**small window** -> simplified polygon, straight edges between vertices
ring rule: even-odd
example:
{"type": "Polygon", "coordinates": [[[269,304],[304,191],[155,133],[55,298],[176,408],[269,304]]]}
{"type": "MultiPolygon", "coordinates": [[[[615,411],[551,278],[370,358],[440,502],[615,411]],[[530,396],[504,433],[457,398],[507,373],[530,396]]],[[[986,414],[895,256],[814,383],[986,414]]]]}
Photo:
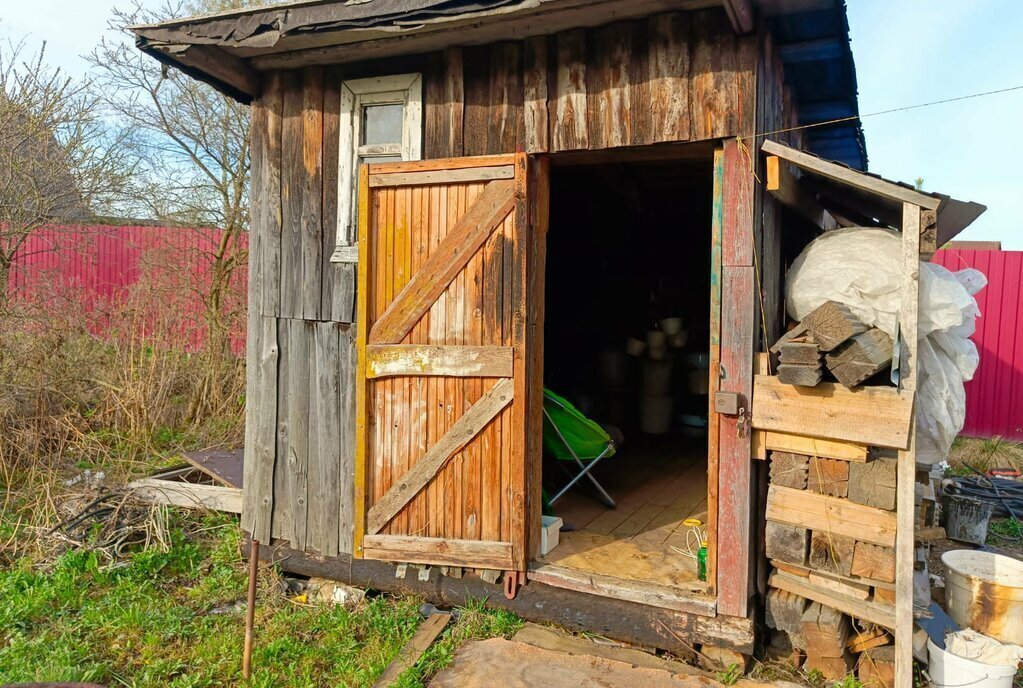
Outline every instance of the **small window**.
{"type": "Polygon", "coordinates": [[[341,90],[341,119],[338,198],[338,221],[336,247],[332,258],[333,262],[357,262],[357,221],[358,165],[365,163],[373,163],[420,160],[422,148],[422,81],[419,73],[344,81],[341,90]]]}

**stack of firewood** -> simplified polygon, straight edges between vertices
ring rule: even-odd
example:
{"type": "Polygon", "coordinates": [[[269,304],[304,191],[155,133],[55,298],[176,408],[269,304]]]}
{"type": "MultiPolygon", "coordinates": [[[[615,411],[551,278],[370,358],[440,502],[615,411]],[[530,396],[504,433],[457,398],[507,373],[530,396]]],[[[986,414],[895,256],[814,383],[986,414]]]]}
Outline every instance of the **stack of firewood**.
{"type": "Polygon", "coordinates": [[[778,451],[770,451],[765,550],[771,566],[766,605],[767,625],[777,631],[772,652],[834,681],[855,672],[865,684],[870,677],[880,688],[894,685],[894,658],[890,628],[894,627],[896,460],[888,451],[864,448],[861,456],[841,459],[778,451]]]}
{"type": "Polygon", "coordinates": [[[783,383],[801,386],[815,386],[822,381],[825,367],[844,387],[854,388],[890,366],[893,355],[892,339],[878,328],[865,325],[845,305],[832,301],[827,301],[809,314],[777,342],[771,350],[779,355],[778,378],[783,383]]]}

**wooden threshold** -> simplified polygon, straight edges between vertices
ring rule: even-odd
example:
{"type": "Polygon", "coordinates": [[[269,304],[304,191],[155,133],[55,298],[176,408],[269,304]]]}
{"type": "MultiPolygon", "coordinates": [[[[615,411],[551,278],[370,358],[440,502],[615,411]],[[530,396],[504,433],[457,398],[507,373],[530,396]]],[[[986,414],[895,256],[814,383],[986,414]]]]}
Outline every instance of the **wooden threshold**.
{"type": "Polygon", "coordinates": [[[716,598],[700,590],[679,588],[592,573],[562,566],[534,562],[530,567],[528,575],[529,580],[552,586],[609,598],[709,617],[716,617],[716,598]]]}
{"type": "Polygon", "coordinates": [[[511,543],[394,535],[374,535],[363,537],[363,558],[387,561],[403,561],[423,564],[457,566],[503,570],[510,570],[514,568],[511,543]]]}

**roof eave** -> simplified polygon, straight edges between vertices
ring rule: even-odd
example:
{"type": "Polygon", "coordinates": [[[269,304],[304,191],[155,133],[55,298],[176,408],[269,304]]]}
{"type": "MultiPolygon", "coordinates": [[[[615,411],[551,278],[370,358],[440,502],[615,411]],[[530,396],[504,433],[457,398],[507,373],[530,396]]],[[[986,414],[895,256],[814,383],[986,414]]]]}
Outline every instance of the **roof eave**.
{"type": "Polygon", "coordinates": [[[136,46],[145,53],[152,56],[163,64],[176,68],[194,79],[208,84],[229,97],[244,104],[249,104],[260,95],[262,87],[262,76],[244,61],[219,48],[212,46],[175,44],[153,41],[141,36],[136,37],[136,46]]]}

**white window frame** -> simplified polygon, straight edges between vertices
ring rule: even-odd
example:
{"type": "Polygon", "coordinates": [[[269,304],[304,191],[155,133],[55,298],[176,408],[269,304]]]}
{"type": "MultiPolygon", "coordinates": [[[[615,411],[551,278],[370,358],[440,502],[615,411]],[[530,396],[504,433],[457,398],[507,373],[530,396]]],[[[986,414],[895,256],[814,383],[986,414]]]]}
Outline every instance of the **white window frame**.
{"type": "Polygon", "coordinates": [[[358,261],[358,224],[357,210],[358,176],[357,171],[359,158],[400,155],[403,161],[422,160],[423,123],[422,118],[422,78],[420,73],[403,74],[343,81],[341,88],[341,111],[338,188],[338,216],[336,246],[330,261],[345,263],[358,261]],[[360,140],[364,106],[402,103],[403,107],[402,144],[355,145],[360,140]]]}

